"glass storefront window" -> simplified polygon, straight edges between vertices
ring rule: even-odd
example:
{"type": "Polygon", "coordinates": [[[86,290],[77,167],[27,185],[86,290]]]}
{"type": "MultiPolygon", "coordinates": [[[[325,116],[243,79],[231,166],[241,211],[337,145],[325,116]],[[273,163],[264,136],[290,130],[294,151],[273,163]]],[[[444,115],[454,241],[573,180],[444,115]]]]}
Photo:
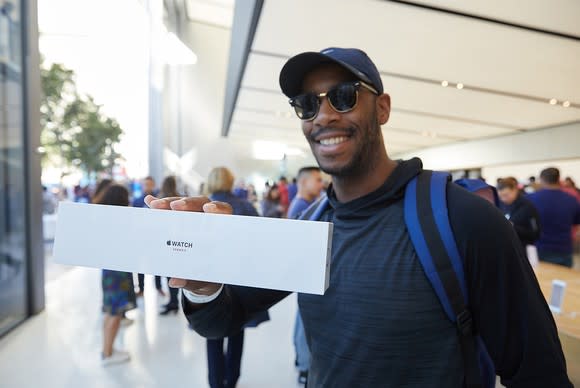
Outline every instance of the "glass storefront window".
{"type": "Polygon", "coordinates": [[[24,119],[25,109],[23,101],[24,88],[23,77],[22,39],[21,18],[22,0],[0,0],[0,335],[8,329],[25,318],[27,313],[26,242],[25,166],[24,119]]]}

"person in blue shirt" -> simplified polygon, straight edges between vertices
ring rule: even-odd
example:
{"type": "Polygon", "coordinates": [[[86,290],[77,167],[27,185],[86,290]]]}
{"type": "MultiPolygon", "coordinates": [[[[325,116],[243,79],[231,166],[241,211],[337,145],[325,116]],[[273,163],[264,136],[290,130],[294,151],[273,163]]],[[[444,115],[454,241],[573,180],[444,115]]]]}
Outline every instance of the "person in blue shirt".
{"type": "Polygon", "coordinates": [[[501,203],[500,208],[506,217],[512,224],[525,250],[527,245],[534,245],[536,241],[540,238],[541,228],[538,211],[533,204],[518,188],[518,181],[513,177],[507,177],[499,180],[497,188],[501,203]]]}
{"type": "Polygon", "coordinates": [[[148,175],[143,181],[143,190],[142,195],[138,197],[133,199],[132,204],[133,207],[146,207],[144,200],[147,195],[157,195],[158,191],[156,189],[156,184],[154,178],[148,175]]]}
{"type": "Polygon", "coordinates": [[[573,225],[580,225],[580,204],[574,197],[566,193],[561,189],[560,180],[560,174],[557,168],[550,167],[543,170],[540,175],[541,189],[528,197],[538,210],[542,227],[540,238],[536,245],[537,247],[540,260],[569,267],[573,267],[573,243],[571,233],[573,225]]]}
{"type": "MultiPolygon", "coordinates": [[[[267,310],[262,310],[253,316],[253,322],[248,322],[245,327],[225,337],[227,337],[227,348],[224,352],[224,337],[218,338],[207,339],[208,376],[210,388],[235,388],[240,375],[241,360],[243,351],[244,335],[244,328],[247,327],[255,327],[265,321],[269,320],[269,315],[267,310]]],[[[235,215],[250,216],[259,217],[258,212],[248,200],[240,198],[233,193],[234,177],[231,171],[223,166],[212,169],[208,177],[207,187],[210,199],[216,201],[227,203],[231,206],[235,215]]]]}
{"type": "MultiPolygon", "coordinates": [[[[297,193],[290,205],[288,213],[288,218],[293,219],[297,219],[320,195],[323,188],[323,181],[320,168],[315,166],[304,167],[299,170],[297,178],[297,193]]],[[[294,331],[294,343],[296,354],[295,362],[299,372],[298,382],[302,384],[307,384],[308,372],[310,361],[310,354],[299,310],[296,315],[296,319],[294,331]]]]}
{"type": "Polygon", "coordinates": [[[295,219],[315,201],[321,194],[323,187],[323,180],[319,167],[312,166],[310,167],[304,167],[299,170],[297,178],[297,193],[296,195],[290,204],[288,212],[288,218],[295,219]]]}
{"type": "Polygon", "coordinates": [[[241,181],[238,186],[234,188],[233,193],[236,197],[246,200],[248,200],[248,195],[249,193],[244,181],[241,181]]]}

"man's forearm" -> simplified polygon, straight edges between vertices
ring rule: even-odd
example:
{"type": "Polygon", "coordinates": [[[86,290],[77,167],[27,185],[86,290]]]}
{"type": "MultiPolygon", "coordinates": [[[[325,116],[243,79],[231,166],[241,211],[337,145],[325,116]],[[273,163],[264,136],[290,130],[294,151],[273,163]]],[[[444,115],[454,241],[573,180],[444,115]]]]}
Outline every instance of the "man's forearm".
{"type": "Polygon", "coordinates": [[[204,304],[193,304],[184,294],[182,298],[182,304],[185,315],[191,327],[200,335],[207,338],[222,338],[227,336],[231,333],[238,332],[244,324],[241,314],[237,314],[239,318],[235,318],[233,303],[231,293],[226,286],[215,300],[204,304]]]}
{"type": "Polygon", "coordinates": [[[193,304],[185,297],[181,298],[184,312],[192,328],[200,335],[207,338],[222,338],[239,332],[246,323],[258,312],[266,310],[289,294],[289,292],[277,291],[270,290],[226,285],[218,297],[214,300],[206,304],[193,304]]]}

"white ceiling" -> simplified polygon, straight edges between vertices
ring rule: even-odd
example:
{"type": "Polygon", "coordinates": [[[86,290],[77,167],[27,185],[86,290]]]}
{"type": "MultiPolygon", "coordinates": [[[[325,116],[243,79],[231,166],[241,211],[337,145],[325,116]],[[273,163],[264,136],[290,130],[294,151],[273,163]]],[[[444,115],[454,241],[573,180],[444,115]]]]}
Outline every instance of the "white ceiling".
{"type": "Polygon", "coordinates": [[[207,23],[222,27],[231,28],[233,19],[234,4],[234,0],[185,0],[185,9],[189,20],[193,22],[207,23]]]}
{"type": "Polygon", "coordinates": [[[483,17],[530,27],[565,34],[580,36],[580,2],[573,0],[525,0],[525,10],[522,1],[488,0],[472,0],[468,1],[460,0],[415,0],[411,2],[483,17]]]}
{"type": "MultiPolygon", "coordinates": [[[[291,112],[286,99],[279,90],[278,77],[280,69],[289,57],[303,51],[317,51],[330,46],[357,47],[366,51],[381,71],[385,90],[392,98],[393,111],[390,121],[383,128],[388,149],[395,153],[414,150],[447,143],[489,137],[552,126],[580,119],[580,40],[396,2],[373,0],[303,0],[283,1],[265,0],[235,109],[230,134],[233,139],[273,140],[310,152],[300,130],[300,123],[291,112]],[[464,83],[464,90],[455,89],[456,83],[464,83]],[[571,107],[563,108],[562,101],[570,101],[571,107]],[[547,102],[553,98],[559,100],[556,106],[547,102]],[[447,87],[440,86],[443,79],[451,84],[447,87]]],[[[414,2],[468,14],[548,31],[580,37],[580,2],[574,0],[528,0],[525,7],[517,0],[483,0],[467,2],[448,0],[414,2]]]]}

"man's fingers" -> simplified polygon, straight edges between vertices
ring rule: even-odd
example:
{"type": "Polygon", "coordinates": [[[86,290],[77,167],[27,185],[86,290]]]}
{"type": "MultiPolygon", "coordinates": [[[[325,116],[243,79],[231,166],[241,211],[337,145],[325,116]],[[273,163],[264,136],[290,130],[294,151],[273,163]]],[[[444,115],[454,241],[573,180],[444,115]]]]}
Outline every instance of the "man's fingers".
{"type": "Polygon", "coordinates": [[[181,198],[170,203],[170,207],[172,210],[202,212],[203,210],[203,205],[210,202],[209,198],[202,196],[197,197],[193,197],[181,198]]]}
{"type": "Polygon", "coordinates": [[[233,214],[233,209],[231,205],[227,203],[223,202],[216,201],[212,201],[203,205],[203,211],[207,213],[222,214],[233,214]]]}
{"type": "Polygon", "coordinates": [[[157,198],[153,196],[150,195],[145,198],[145,202],[150,208],[155,209],[171,210],[170,203],[182,199],[182,197],[168,197],[160,199],[157,198]]]}
{"type": "Polygon", "coordinates": [[[187,284],[187,280],[178,278],[170,278],[168,282],[169,287],[176,288],[182,288],[186,286],[187,284]]]}
{"type": "Polygon", "coordinates": [[[152,202],[159,199],[152,195],[147,195],[144,199],[145,204],[149,207],[151,208],[151,202],[152,202]]]}
{"type": "Polygon", "coordinates": [[[216,201],[210,201],[210,199],[203,196],[182,198],[184,197],[170,197],[159,199],[149,194],[145,199],[145,203],[152,209],[158,209],[184,211],[202,212],[218,214],[233,214],[233,209],[228,203],[216,201]]]}

